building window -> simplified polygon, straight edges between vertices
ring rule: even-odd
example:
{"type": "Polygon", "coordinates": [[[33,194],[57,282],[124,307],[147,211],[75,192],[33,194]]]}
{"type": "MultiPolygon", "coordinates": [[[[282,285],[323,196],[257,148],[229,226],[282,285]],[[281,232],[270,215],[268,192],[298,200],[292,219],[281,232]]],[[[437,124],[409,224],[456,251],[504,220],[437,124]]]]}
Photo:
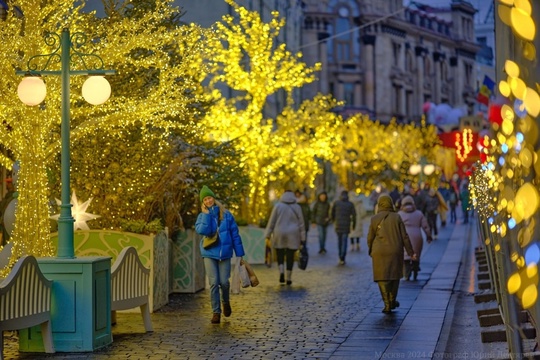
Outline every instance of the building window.
{"type": "Polygon", "coordinates": [[[345,101],[345,105],[349,106],[353,106],[357,104],[354,103],[355,95],[355,84],[353,83],[344,83],[343,86],[343,101],[345,101]]]}
{"type": "Polygon", "coordinates": [[[408,90],[406,93],[406,116],[409,120],[411,119],[413,115],[414,103],[414,99],[413,92],[408,90]]]}
{"type": "Polygon", "coordinates": [[[393,100],[392,98],[393,109],[392,109],[394,114],[398,114],[400,111],[400,91],[401,87],[397,85],[394,84],[393,87],[393,100]]]}
{"type": "Polygon", "coordinates": [[[347,7],[342,7],[338,9],[339,17],[336,22],[336,27],[335,31],[337,36],[335,40],[336,48],[336,57],[338,61],[352,61],[352,37],[353,33],[350,31],[351,27],[349,16],[349,11],[347,7]]]}
{"type": "Polygon", "coordinates": [[[464,64],[465,76],[465,84],[470,86],[472,83],[472,77],[473,69],[473,65],[468,63],[466,63],[464,64]]]}
{"type": "Polygon", "coordinates": [[[393,43],[393,62],[395,66],[399,66],[400,64],[399,62],[401,54],[401,44],[395,43],[393,43]]]}
{"type": "Polygon", "coordinates": [[[412,53],[409,50],[406,54],[406,60],[405,69],[410,72],[412,73],[414,69],[414,62],[412,53]]]}

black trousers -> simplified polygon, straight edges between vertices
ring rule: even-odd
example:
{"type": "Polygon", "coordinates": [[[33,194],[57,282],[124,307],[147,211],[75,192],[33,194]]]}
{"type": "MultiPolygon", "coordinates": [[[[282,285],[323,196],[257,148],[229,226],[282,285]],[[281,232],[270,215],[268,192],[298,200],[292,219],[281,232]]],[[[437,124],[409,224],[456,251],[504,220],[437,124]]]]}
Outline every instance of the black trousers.
{"type": "Polygon", "coordinates": [[[278,265],[284,264],[285,260],[286,262],[286,268],[287,270],[291,270],[293,269],[295,252],[298,250],[294,249],[290,249],[286,248],[288,249],[276,249],[277,259],[278,265]]]}

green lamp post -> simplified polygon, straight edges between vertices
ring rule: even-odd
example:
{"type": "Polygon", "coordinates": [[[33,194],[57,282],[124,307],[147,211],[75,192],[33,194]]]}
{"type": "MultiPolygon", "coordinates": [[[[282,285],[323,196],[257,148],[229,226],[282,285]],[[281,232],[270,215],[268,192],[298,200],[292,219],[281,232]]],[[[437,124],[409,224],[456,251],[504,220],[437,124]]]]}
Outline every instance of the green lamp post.
{"type": "Polygon", "coordinates": [[[426,159],[423,155],[420,159],[420,163],[411,165],[409,169],[409,173],[414,176],[419,175],[419,181],[421,185],[424,181],[424,176],[430,176],[434,172],[436,168],[434,164],[428,164],[426,159]]]}
{"type": "MultiPolygon", "coordinates": [[[[75,257],[74,234],[74,221],[70,199],[70,77],[76,75],[90,75],[82,87],[83,98],[91,104],[98,105],[106,101],[110,97],[111,87],[103,75],[114,74],[115,70],[103,70],[103,59],[96,55],[83,53],[77,50],[88,41],[84,33],[75,33],[71,36],[68,29],[63,29],[62,34],[48,33],[44,36],[46,44],[52,47],[53,51],[49,54],[32,56],[27,62],[28,70],[15,72],[25,76],[18,88],[18,95],[22,102],[31,106],[39,105],[46,97],[46,86],[40,76],[61,76],[61,197],[60,214],[58,222],[58,240],[57,257],[39,258],[38,262],[41,270],[46,277],[53,281],[51,308],[53,342],[57,352],[89,352],[112,343],[111,318],[111,257],[95,256],[75,257]],[[60,63],[60,70],[47,70],[50,66],[60,63]],[[84,67],[82,70],[71,70],[73,64],[84,67]]],[[[19,351],[43,352],[40,330],[33,328],[22,330],[19,335],[19,351]]]]}
{"type": "Polygon", "coordinates": [[[87,102],[96,105],[104,103],[109,97],[111,93],[110,85],[103,75],[114,74],[115,70],[103,70],[103,60],[95,54],[83,54],[76,49],[86,42],[86,36],[81,33],[76,33],[71,36],[69,30],[64,28],[60,36],[54,33],[46,33],[45,38],[47,44],[57,45],[53,52],[49,54],[32,56],[28,61],[28,70],[16,72],[20,75],[26,75],[19,85],[18,90],[19,97],[23,103],[32,106],[40,104],[46,97],[46,86],[40,76],[45,75],[52,75],[61,76],[61,195],[60,216],[58,220],[58,244],[57,257],[62,258],[74,258],[74,219],[72,215],[70,200],[70,76],[75,75],[91,75],[84,83],[82,89],[83,96],[87,102]],[[82,70],[70,70],[71,59],[78,59],[86,67],[89,59],[95,66],[91,69],[86,68],[82,70]],[[47,70],[48,65],[59,62],[61,66],[60,70],[47,70]],[[38,70],[38,61],[43,59],[44,65],[38,70]]]}

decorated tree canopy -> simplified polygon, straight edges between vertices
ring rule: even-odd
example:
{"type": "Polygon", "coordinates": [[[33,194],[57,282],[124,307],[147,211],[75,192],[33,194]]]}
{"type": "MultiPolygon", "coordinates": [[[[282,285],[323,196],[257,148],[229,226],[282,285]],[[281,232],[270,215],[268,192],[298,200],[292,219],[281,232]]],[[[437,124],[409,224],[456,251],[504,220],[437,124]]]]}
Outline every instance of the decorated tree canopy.
{"type": "MultiPolygon", "coordinates": [[[[91,38],[84,52],[98,54],[104,60],[106,68],[116,69],[116,75],[110,77],[113,93],[109,101],[102,106],[92,106],[81,99],[80,90],[84,77],[71,75],[71,147],[85,149],[85,144],[106,144],[106,146],[88,151],[83,155],[96,164],[114,147],[122,148],[122,137],[136,136],[148,144],[157,138],[164,139],[171,130],[181,129],[195,137],[202,129],[195,121],[202,116],[202,105],[207,99],[201,84],[205,66],[203,62],[203,30],[194,25],[176,27],[175,22],[178,12],[167,0],[137,1],[142,7],[109,1],[105,1],[107,17],[99,20],[94,13],[86,14],[81,12],[84,2],[76,1],[52,1],[40,2],[22,0],[17,3],[23,15],[10,12],[0,30],[0,40],[11,47],[0,55],[0,66],[4,75],[0,80],[0,115],[3,125],[0,129],[0,140],[9,155],[0,158],[1,164],[9,169],[16,159],[20,165],[17,187],[19,194],[15,228],[13,232],[14,258],[24,254],[42,256],[51,255],[48,202],[57,194],[48,188],[47,166],[53,169],[51,175],[54,184],[54,172],[60,147],[60,113],[61,91],[60,77],[46,77],[47,95],[41,106],[27,107],[16,97],[16,88],[21,79],[13,69],[26,69],[30,56],[50,53],[51,49],[42,36],[47,32],[57,32],[63,28],[69,28],[72,34],[82,32],[91,38]]],[[[86,179],[76,183],[81,198],[98,195],[95,184],[101,181],[117,182],[114,188],[119,198],[127,200],[133,184],[115,177],[121,173],[123,179],[141,175],[136,182],[146,189],[158,176],[158,166],[151,166],[145,171],[129,174],[134,169],[113,163],[107,168],[96,167],[85,172],[86,179]]],[[[143,152],[140,145],[139,156],[157,156],[156,163],[163,159],[160,150],[153,154],[143,152]]],[[[124,205],[139,210],[141,202],[124,205]]],[[[76,59],[72,59],[72,69],[82,65],[76,59]]],[[[50,70],[58,70],[60,65],[53,62],[50,70]]]]}

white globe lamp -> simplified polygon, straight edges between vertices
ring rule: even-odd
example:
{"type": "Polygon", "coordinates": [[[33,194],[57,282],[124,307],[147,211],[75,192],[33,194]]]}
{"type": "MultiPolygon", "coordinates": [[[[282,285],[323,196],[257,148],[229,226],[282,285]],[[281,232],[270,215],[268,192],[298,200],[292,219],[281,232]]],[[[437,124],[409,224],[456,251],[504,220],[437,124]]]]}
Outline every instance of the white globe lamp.
{"type": "Polygon", "coordinates": [[[104,76],[90,76],[84,83],[82,87],[82,94],[85,100],[89,103],[93,105],[98,105],[102,104],[107,101],[111,94],[111,87],[109,83],[104,76]]]}
{"type": "Polygon", "coordinates": [[[25,104],[30,106],[34,106],[40,104],[45,99],[47,91],[46,90],[46,86],[42,78],[38,76],[25,76],[18,86],[17,92],[20,100],[25,104]]]}

